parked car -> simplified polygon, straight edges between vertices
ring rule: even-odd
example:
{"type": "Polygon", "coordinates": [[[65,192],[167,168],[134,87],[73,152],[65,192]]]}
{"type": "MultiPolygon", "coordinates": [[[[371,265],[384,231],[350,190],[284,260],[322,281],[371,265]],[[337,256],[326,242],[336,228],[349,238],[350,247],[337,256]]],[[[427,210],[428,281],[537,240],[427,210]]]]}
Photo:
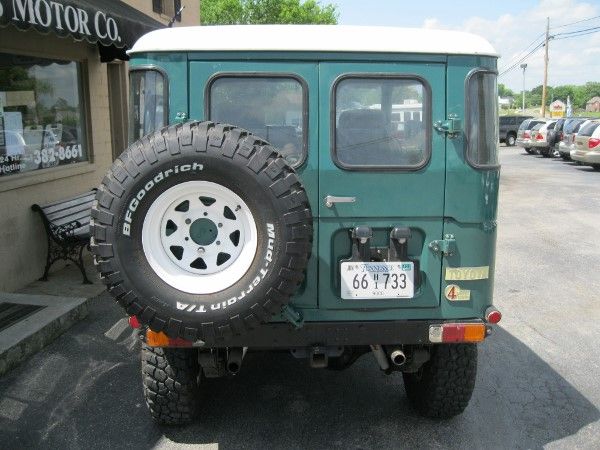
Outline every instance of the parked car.
{"type": "Polygon", "coordinates": [[[558,141],[562,140],[563,134],[563,129],[565,124],[570,118],[559,118],[556,122],[553,129],[547,131],[547,139],[548,145],[550,149],[550,155],[554,156],[557,151],[558,147],[558,141]]]}
{"type": "Polygon", "coordinates": [[[575,146],[575,139],[581,127],[591,120],[590,119],[584,118],[576,118],[565,125],[563,135],[563,139],[559,143],[558,151],[561,158],[566,161],[571,160],[570,152],[574,150],[575,146]]]}
{"type": "Polygon", "coordinates": [[[580,130],[575,140],[575,149],[571,151],[571,159],[578,162],[591,166],[596,170],[600,170],[600,120],[591,120],[584,126],[580,130]]]}
{"type": "Polygon", "coordinates": [[[545,158],[551,156],[550,145],[547,138],[548,131],[553,130],[556,123],[556,120],[549,120],[533,127],[531,131],[531,142],[532,150],[536,151],[545,158]]]}
{"type": "Polygon", "coordinates": [[[519,127],[523,121],[527,119],[532,118],[532,116],[518,115],[513,116],[501,116],[499,119],[499,133],[500,143],[504,142],[508,146],[514,146],[516,142],[517,134],[519,127]]]}
{"type": "Polygon", "coordinates": [[[545,119],[539,119],[533,118],[524,120],[519,127],[517,133],[516,145],[522,147],[528,153],[533,154],[532,147],[532,140],[531,131],[536,125],[545,123],[545,119]]]}
{"type": "MultiPolygon", "coordinates": [[[[145,99],[154,92],[139,87],[145,73],[170,80],[164,103],[172,108],[120,155],[100,185],[92,211],[90,246],[102,278],[140,333],[144,398],[152,415],[159,423],[180,424],[191,421],[196,412],[208,417],[196,396],[207,378],[239,376],[246,351],[288,351],[291,357],[302,358],[313,368],[345,369],[367,352],[383,373],[402,373],[408,400],[425,417],[448,418],[461,413],[468,404],[476,380],[477,344],[488,336],[501,314],[492,306],[499,175],[497,131],[496,52],[483,38],[461,32],[386,28],[259,25],[167,28],[144,35],[130,51],[132,106],[159,107],[145,99]],[[404,111],[403,123],[393,116],[394,104],[405,104],[419,111],[404,111]],[[302,129],[300,143],[289,127],[302,129]],[[464,122],[453,114],[468,111],[464,122]],[[448,140],[463,132],[469,139],[448,140]],[[226,50],[228,59],[214,63],[226,50]],[[300,64],[294,50],[303,50],[300,64]]],[[[145,116],[130,110],[130,122],[136,130],[145,116]]]]}

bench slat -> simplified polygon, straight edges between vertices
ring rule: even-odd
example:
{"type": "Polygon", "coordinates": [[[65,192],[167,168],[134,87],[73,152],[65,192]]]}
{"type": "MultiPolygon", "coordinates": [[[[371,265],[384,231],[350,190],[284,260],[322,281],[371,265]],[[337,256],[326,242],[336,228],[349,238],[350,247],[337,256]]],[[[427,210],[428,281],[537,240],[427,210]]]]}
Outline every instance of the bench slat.
{"type": "Polygon", "coordinates": [[[65,218],[72,216],[78,215],[81,211],[89,211],[89,214],[91,214],[92,201],[88,202],[77,205],[72,206],[68,208],[60,210],[50,214],[46,214],[47,219],[51,222],[54,223],[59,220],[65,218]]]}
{"type": "Polygon", "coordinates": [[[60,200],[43,205],[39,205],[41,209],[45,210],[54,206],[59,206],[65,203],[83,198],[84,197],[90,196],[94,197],[96,194],[96,189],[93,189],[93,190],[82,193],[75,196],[60,200]]]}
{"type": "Polygon", "coordinates": [[[66,224],[73,221],[78,221],[81,223],[87,221],[88,223],[91,216],[91,210],[85,210],[73,215],[72,215],[52,221],[52,224],[58,226],[66,224]]]}
{"type": "Polygon", "coordinates": [[[68,200],[69,201],[62,202],[58,204],[54,204],[50,206],[41,207],[42,210],[47,217],[50,215],[62,210],[67,209],[71,207],[76,206],[81,204],[92,203],[95,197],[95,193],[88,193],[86,196],[68,200]]]}

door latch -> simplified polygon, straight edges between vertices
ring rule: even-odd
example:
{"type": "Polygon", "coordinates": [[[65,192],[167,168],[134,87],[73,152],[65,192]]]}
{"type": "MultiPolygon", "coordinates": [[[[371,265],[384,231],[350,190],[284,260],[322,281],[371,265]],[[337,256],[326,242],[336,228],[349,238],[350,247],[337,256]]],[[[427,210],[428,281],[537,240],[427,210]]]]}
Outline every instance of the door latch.
{"type": "Polygon", "coordinates": [[[452,114],[444,121],[438,121],[434,122],[433,127],[437,130],[435,131],[446,133],[451,138],[455,137],[461,132],[462,128],[462,120],[457,116],[452,114]]]}
{"type": "Polygon", "coordinates": [[[454,235],[450,234],[446,234],[442,240],[434,240],[429,243],[429,248],[435,253],[439,253],[443,256],[453,256],[456,251],[456,241],[454,235]]]}
{"type": "Polygon", "coordinates": [[[356,197],[346,197],[327,195],[324,199],[325,205],[326,207],[331,208],[333,207],[335,203],[352,203],[356,202],[356,197]]]}

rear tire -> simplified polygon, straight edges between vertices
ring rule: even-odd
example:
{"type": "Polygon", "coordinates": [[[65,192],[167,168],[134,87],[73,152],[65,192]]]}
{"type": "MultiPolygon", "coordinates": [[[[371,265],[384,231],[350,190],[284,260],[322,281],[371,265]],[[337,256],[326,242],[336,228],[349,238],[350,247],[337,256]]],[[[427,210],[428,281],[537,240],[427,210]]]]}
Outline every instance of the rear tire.
{"type": "Polygon", "coordinates": [[[154,420],[162,425],[184,425],[190,423],[196,415],[197,409],[198,383],[200,371],[198,361],[198,353],[196,349],[182,348],[169,348],[153,347],[143,344],[141,352],[142,366],[143,390],[146,403],[154,420]]]}
{"type": "Polygon", "coordinates": [[[533,151],[531,147],[525,147],[524,150],[529,154],[533,154],[535,153],[534,150],[533,151]]]}
{"type": "Polygon", "coordinates": [[[514,146],[516,141],[516,136],[509,134],[506,138],[505,140],[506,146],[514,146]]]}
{"type": "Polygon", "coordinates": [[[433,346],[430,351],[430,358],[417,373],[403,373],[404,385],[409,400],[413,407],[423,416],[432,418],[447,419],[462,413],[467,406],[473,393],[475,383],[477,367],[477,344],[442,344],[433,346]]]}

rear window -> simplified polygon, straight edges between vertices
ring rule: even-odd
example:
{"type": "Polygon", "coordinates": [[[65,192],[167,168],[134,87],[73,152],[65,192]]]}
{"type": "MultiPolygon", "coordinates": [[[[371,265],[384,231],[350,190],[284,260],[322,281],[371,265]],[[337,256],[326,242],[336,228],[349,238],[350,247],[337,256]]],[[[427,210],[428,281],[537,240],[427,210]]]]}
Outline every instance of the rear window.
{"type": "Polygon", "coordinates": [[[511,117],[503,116],[505,117],[500,117],[500,125],[512,125],[516,124],[516,119],[515,117],[511,117]]]}
{"type": "Polygon", "coordinates": [[[293,166],[301,166],[306,154],[306,125],[307,105],[305,85],[298,79],[291,76],[255,75],[232,74],[230,75],[220,75],[209,83],[208,100],[208,116],[210,120],[235,124],[266,140],[278,149],[287,162],[293,166]]]}
{"type": "Polygon", "coordinates": [[[582,122],[582,120],[574,119],[573,119],[565,121],[563,128],[563,132],[566,134],[572,133],[575,128],[579,126],[582,122]]]}
{"type": "Polygon", "coordinates": [[[467,96],[466,100],[467,112],[466,116],[467,160],[476,167],[498,166],[498,131],[497,76],[495,72],[483,71],[475,71],[469,78],[467,84],[467,96]]]}
{"type": "Polygon", "coordinates": [[[331,119],[333,127],[333,156],[336,163],[342,168],[359,170],[406,169],[415,169],[423,166],[429,158],[430,148],[428,132],[430,128],[430,97],[429,90],[420,79],[357,75],[351,75],[338,80],[334,87],[333,97],[334,105],[331,119]]]}
{"type": "Polygon", "coordinates": [[[167,98],[167,86],[165,76],[157,70],[153,69],[135,69],[130,72],[130,93],[129,124],[129,143],[133,142],[150,133],[167,125],[168,110],[165,103],[167,98]]]}
{"type": "Polygon", "coordinates": [[[600,124],[600,122],[590,122],[590,123],[586,125],[581,128],[578,134],[580,136],[591,136],[596,129],[600,124]]]}

